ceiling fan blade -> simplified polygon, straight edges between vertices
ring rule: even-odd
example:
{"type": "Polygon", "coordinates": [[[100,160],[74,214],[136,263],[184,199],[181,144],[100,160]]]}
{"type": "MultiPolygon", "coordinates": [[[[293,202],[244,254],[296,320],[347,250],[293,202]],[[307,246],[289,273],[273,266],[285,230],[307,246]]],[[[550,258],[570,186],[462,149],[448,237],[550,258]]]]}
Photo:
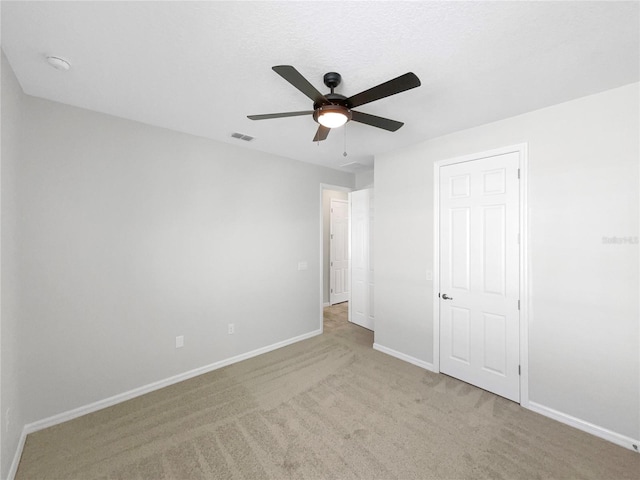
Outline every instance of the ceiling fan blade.
{"type": "Polygon", "coordinates": [[[393,120],[364,113],[355,111],[351,111],[352,117],[352,121],[358,122],[390,131],[394,132],[404,125],[404,123],[393,120]]]}
{"type": "Polygon", "coordinates": [[[295,87],[316,103],[329,103],[322,93],[321,93],[292,66],[288,65],[281,65],[272,67],[273,70],[295,87]]]}
{"type": "Polygon", "coordinates": [[[405,74],[355,95],[347,99],[346,101],[350,108],[353,108],[408,90],[422,85],[419,79],[413,72],[409,72],[405,74]]]}
{"type": "Polygon", "coordinates": [[[313,139],[313,143],[314,142],[322,141],[326,139],[331,129],[322,125],[320,125],[313,139]]]}
{"type": "Polygon", "coordinates": [[[278,113],[268,114],[256,115],[252,115],[246,116],[252,120],[260,120],[278,118],[290,117],[297,116],[310,115],[314,113],[312,109],[311,111],[304,111],[292,112],[278,113]]]}

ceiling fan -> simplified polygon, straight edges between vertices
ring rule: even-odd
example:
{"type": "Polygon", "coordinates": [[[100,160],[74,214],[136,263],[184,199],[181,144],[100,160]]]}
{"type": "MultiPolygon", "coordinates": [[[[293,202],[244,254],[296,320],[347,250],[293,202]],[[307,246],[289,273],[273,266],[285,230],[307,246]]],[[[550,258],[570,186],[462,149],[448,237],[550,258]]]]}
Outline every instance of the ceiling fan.
{"type": "Polygon", "coordinates": [[[257,115],[249,115],[248,118],[252,120],[261,120],[297,116],[312,115],[315,121],[320,124],[313,140],[314,142],[325,140],[331,128],[339,127],[350,121],[362,123],[390,131],[397,131],[405,123],[352,110],[356,107],[420,86],[421,82],[415,74],[410,72],[371,88],[348,98],[333,91],[341,83],[341,74],[334,72],[325,73],[323,80],[326,86],[332,91],[324,96],[303,76],[292,66],[288,65],[272,66],[273,70],[313,101],[313,110],[257,115]]]}

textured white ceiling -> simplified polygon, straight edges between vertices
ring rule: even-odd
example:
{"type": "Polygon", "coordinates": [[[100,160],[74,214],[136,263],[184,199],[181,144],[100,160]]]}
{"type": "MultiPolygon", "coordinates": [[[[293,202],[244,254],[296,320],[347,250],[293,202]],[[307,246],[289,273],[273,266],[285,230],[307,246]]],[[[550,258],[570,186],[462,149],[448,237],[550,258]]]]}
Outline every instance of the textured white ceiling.
{"type": "Polygon", "coordinates": [[[372,165],[374,155],[449,133],[640,80],[639,2],[484,2],[399,2],[342,1],[268,2],[14,2],[2,1],[2,48],[27,94],[259,150],[332,167],[351,162],[372,165]],[[343,157],[345,141],[344,129],[333,130],[327,140],[318,144],[311,142],[317,127],[311,116],[259,121],[247,120],[246,115],[313,109],[310,100],[271,70],[272,65],[291,64],[322,92],[328,91],[321,81],[327,71],[341,72],[344,83],[335,91],[349,96],[412,70],[422,81],[421,87],[359,107],[360,111],[405,122],[404,127],[394,133],[351,122],[346,128],[347,158],[343,157]],[[56,71],[43,60],[47,54],[67,58],[73,66],[69,72],[56,71]],[[230,137],[235,131],[256,137],[250,144],[230,137]]]}

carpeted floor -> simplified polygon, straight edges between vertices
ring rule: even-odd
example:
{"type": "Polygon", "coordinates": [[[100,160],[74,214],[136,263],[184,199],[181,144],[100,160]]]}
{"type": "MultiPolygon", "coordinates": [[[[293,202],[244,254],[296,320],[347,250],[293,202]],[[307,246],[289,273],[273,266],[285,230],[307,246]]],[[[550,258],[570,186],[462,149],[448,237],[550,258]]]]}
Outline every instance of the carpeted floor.
{"type": "Polygon", "coordinates": [[[16,479],[357,479],[535,479],[638,479],[640,475],[640,455],[529,411],[512,402],[443,375],[437,375],[373,350],[373,333],[346,322],[346,303],[325,310],[325,334],[224,368],[28,436],[16,479]]]}

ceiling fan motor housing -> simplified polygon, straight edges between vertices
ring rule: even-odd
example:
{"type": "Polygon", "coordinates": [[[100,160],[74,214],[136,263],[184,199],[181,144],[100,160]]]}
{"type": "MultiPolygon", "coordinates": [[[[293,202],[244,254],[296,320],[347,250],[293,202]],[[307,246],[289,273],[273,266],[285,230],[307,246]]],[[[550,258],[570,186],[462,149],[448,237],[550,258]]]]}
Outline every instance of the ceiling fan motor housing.
{"type": "Polygon", "coordinates": [[[352,114],[347,103],[347,97],[333,92],[334,87],[340,84],[341,78],[340,74],[334,72],[330,72],[324,75],[324,81],[325,85],[332,89],[332,93],[324,95],[325,99],[330,103],[322,102],[322,101],[314,103],[314,110],[313,117],[316,122],[320,123],[318,119],[321,115],[329,112],[343,114],[346,118],[348,123],[352,118],[352,114]]]}
{"type": "Polygon", "coordinates": [[[324,105],[330,104],[337,105],[341,105],[349,109],[348,101],[347,103],[347,97],[342,95],[334,93],[331,93],[324,95],[324,99],[328,100],[328,103],[321,100],[314,103],[314,110],[324,105]]]}

